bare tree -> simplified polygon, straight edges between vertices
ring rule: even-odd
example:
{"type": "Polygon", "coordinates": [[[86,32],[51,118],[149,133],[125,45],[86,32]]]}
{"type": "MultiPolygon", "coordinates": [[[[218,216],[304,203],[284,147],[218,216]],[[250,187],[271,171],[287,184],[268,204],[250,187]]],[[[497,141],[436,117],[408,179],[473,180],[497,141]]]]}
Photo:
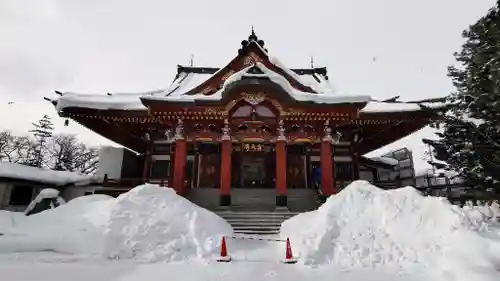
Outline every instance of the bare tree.
{"type": "Polygon", "coordinates": [[[47,167],[54,170],[65,171],[78,172],[86,174],[93,174],[97,171],[97,167],[99,158],[99,151],[98,147],[91,147],[81,142],[73,135],[63,134],[52,136],[52,124],[49,118],[44,117],[38,123],[34,123],[35,129],[31,131],[34,136],[23,135],[19,137],[7,131],[0,132],[0,161],[4,161],[36,167],[47,167]]]}
{"type": "Polygon", "coordinates": [[[51,159],[51,168],[54,170],[78,172],[87,174],[91,174],[95,172],[97,168],[98,158],[98,148],[89,147],[83,143],[79,142],[74,135],[54,135],[49,145],[49,154],[48,158],[51,159]]]}
{"type": "Polygon", "coordinates": [[[21,164],[36,167],[38,167],[39,160],[40,158],[39,153],[40,151],[38,143],[32,138],[28,136],[17,136],[18,149],[16,150],[17,158],[15,162],[21,164]]]}
{"type": "Polygon", "coordinates": [[[0,161],[5,161],[13,163],[21,163],[23,164],[31,162],[28,159],[28,155],[34,153],[28,153],[33,146],[33,142],[26,136],[17,136],[8,131],[2,131],[0,134],[0,161]]]}
{"type": "Polygon", "coordinates": [[[14,136],[8,131],[4,131],[0,132],[0,161],[4,161],[5,160],[9,162],[14,162],[13,153],[14,155],[15,150],[13,150],[13,142],[14,136]]]}
{"type": "Polygon", "coordinates": [[[96,147],[89,147],[83,143],[79,143],[79,152],[78,156],[75,160],[75,166],[78,171],[85,174],[95,174],[97,171],[99,160],[99,149],[96,147]]]}

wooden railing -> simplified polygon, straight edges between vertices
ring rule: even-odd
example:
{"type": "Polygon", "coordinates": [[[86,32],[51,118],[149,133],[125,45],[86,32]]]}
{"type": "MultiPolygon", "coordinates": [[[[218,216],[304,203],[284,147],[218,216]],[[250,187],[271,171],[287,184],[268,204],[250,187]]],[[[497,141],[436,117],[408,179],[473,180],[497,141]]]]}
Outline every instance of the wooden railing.
{"type": "Polygon", "coordinates": [[[106,188],[130,189],[136,186],[146,183],[150,183],[159,184],[162,186],[169,186],[169,180],[167,179],[148,179],[146,180],[142,178],[127,178],[111,179],[109,178],[105,175],[103,182],[103,187],[106,188]]]}
{"type": "MultiPolygon", "coordinates": [[[[467,192],[467,188],[466,184],[459,180],[442,177],[437,177],[426,181],[424,185],[417,185],[415,188],[427,196],[433,196],[446,197],[451,203],[462,205],[467,201],[477,202],[480,201],[488,202],[495,201],[500,201],[500,194],[497,194],[477,191],[467,192]]],[[[396,181],[383,181],[377,182],[374,184],[384,189],[391,189],[403,187],[399,185],[399,181],[395,180],[396,181]]]]}

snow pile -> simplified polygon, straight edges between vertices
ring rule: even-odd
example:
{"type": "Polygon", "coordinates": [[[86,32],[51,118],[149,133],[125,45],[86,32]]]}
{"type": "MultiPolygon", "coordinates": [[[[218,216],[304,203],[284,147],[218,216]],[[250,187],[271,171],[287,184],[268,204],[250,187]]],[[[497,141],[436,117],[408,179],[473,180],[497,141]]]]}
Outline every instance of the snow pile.
{"type": "Polygon", "coordinates": [[[105,235],[106,246],[105,251],[111,258],[134,258],[147,261],[175,261],[188,259],[192,257],[198,257],[203,258],[216,253],[214,251],[220,242],[220,236],[232,234],[232,228],[224,219],[209,211],[199,207],[179,196],[172,189],[160,188],[146,185],[137,188],[119,197],[110,215],[110,222],[107,227],[105,235]]]}
{"type": "Polygon", "coordinates": [[[281,236],[291,238],[293,248],[300,257],[301,262],[308,264],[333,264],[346,268],[373,267],[381,267],[397,270],[435,269],[442,273],[451,274],[460,270],[481,271],[495,270],[495,266],[500,266],[500,232],[498,226],[478,220],[468,211],[452,205],[443,198],[424,197],[411,187],[385,191],[378,188],[365,181],[355,181],[335,196],[330,197],[318,210],[298,215],[284,222],[281,229],[281,236]]]}
{"type": "Polygon", "coordinates": [[[12,212],[8,211],[0,210],[0,235],[3,235],[3,232],[7,229],[14,227],[19,223],[17,222],[21,220],[25,217],[24,213],[20,212],[12,212]]]}
{"type": "Polygon", "coordinates": [[[15,226],[3,229],[4,236],[0,236],[0,253],[38,252],[47,251],[75,256],[80,258],[113,259],[133,259],[146,262],[171,261],[208,257],[215,252],[220,236],[232,233],[230,225],[218,216],[193,204],[189,201],[177,195],[172,189],[146,184],[135,188],[117,198],[101,195],[90,195],[74,199],[59,207],[31,216],[16,220],[15,226]]]}
{"type": "Polygon", "coordinates": [[[18,218],[14,227],[3,229],[3,235],[0,239],[0,253],[45,252],[52,252],[61,254],[74,255],[87,258],[102,256],[103,238],[102,239],[105,226],[108,222],[106,216],[112,206],[113,198],[108,196],[96,195],[92,195],[74,199],[63,205],[57,208],[44,211],[40,213],[22,218],[18,218]]]}
{"type": "Polygon", "coordinates": [[[480,205],[474,206],[471,201],[467,201],[465,207],[464,205],[463,210],[468,212],[469,216],[475,221],[479,221],[490,222],[494,224],[500,221],[500,204],[496,202],[489,203],[484,205],[480,205]]]}

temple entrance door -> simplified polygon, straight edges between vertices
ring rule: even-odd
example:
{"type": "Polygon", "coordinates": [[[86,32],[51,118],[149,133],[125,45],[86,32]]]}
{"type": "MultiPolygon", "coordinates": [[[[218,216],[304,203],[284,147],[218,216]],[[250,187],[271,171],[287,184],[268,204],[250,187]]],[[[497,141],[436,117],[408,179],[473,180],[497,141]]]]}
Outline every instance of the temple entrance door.
{"type": "Polygon", "coordinates": [[[273,181],[276,169],[272,167],[276,161],[271,161],[270,156],[274,160],[274,153],[265,151],[259,152],[243,152],[239,153],[237,165],[239,179],[238,180],[238,188],[231,189],[231,202],[232,208],[246,210],[271,211],[275,209],[276,205],[276,190],[273,181]]]}
{"type": "Polygon", "coordinates": [[[241,177],[240,175],[241,183],[240,181],[241,186],[245,188],[256,187],[267,187],[266,178],[266,169],[265,160],[264,156],[260,155],[247,155],[249,154],[243,156],[241,167],[241,177]]]}

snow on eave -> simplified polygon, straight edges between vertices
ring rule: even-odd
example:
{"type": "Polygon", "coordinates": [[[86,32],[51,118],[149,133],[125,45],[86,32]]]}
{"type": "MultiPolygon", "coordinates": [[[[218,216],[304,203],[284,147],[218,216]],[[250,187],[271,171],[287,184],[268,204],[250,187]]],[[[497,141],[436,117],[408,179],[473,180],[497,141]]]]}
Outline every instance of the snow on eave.
{"type": "Polygon", "coordinates": [[[230,84],[237,81],[241,80],[250,69],[256,65],[254,64],[251,65],[246,67],[234,73],[229,77],[225,80],[222,86],[222,90],[223,90],[230,84]]]}
{"type": "Polygon", "coordinates": [[[458,172],[445,170],[446,169],[439,169],[435,168],[435,169],[430,168],[426,168],[426,169],[416,171],[415,173],[415,177],[439,177],[454,178],[458,178],[459,174],[458,172]]]}
{"type": "Polygon", "coordinates": [[[353,103],[366,103],[371,100],[370,96],[337,95],[329,95],[321,92],[314,94],[300,91],[294,88],[286,78],[279,74],[268,68],[263,64],[257,61],[256,65],[262,72],[266,74],[269,79],[273,82],[279,85],[287,92],[297,101],[306,102],[308,101],[320,104],[330,104],[353,103]]]}
{"type": "Polygon", "coordinates": [[[369,157],[369,159],[374,160],[372,161],[378,162],[392,166],[397,166],[399,163],[399,161],[393,158],[385,157],[369,157]]]}
{"type": "Polygon", "coordinates": [[[179,76],[179,77],[165,92],[164,96],[180,96],[189,93],[194,89],[198,87],[203,84],[210,79],[212,79],[213,75],[215,75],[221,70],[219,70],[213,74],[208,73],[204,73],[184,72],[183,76],[179,76]],[[202,80],[198,79],[202,76],[202,80]]]}
{"type": "Polygon", "coordinates": [[[423,104],[418,103],[400,102],[386,102],[380,101],[372,100],[367,103],[365,107],[360,110],[360,113],[388,113],[403,112],[407,112],[422,111],[428,109],[439,109],[445,106],[447,106],[442,103],[421,103],[423,104]]]}
{"type": "Polygon", "coordinates": [[[0,162],[0,178],[9,179],[22,180],[57,186],[59,187],[68,185],[83,186],[101,182],[100,180],[94,176],[81,174],[76,172],[60,171],[48,170],[14,163],[4,162],[0,162]]]}
{"type": "Polygon", "coordinates": [[[311,88],[313,88],[312,87],[303,81],[299,74],[296,73],[290,69],[285,66],[277,57],[271,56],[270,55],[269,60],[270,62],[279,68],[280,68],[286,73],[294,79],[303,85],[307,86],[311,88]]]}
{"type": "Polygon", "coordinates": [[[77,108],[84,108],[100,110],[140,110],[142,111],[147,109],[142,103],[140,99],[143,96],[152,95],[153,92],[135,93],[102,94],[84,94],[68,92],[65,92],[58,98],[54,100],[57,112],[61,112],[66,108],[74,107],[77,108]]]}
{"type": "Polygon", "coordinates": [[[323,93],[323,94],[327,93],[336,94],[335,91],[329,81],[325,79],[323,75],[313,72],[310,74],[306,74],[302,75],[297,73],[291,69],[286,67],[284,63],[283,63],[276,57],[270,57],[270,62],[279,68],[280,68],[286,73],[301,84],[312,89],[315,93],[323,93]],[[306,80],[306,75],[313,77],[314,83],[306,80]]]}

